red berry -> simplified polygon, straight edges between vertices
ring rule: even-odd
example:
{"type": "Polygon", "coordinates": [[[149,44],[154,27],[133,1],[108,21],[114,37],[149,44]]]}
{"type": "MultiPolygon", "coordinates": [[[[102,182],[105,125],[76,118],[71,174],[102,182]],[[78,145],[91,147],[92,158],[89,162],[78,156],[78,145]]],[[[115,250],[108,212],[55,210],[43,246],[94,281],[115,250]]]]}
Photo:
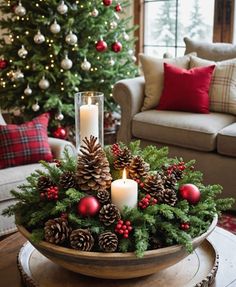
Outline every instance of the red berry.
{"type": "Polygon", "coordinates": [[[124,234],[128,234],[129,232],[129,230],[127,228],[125,231],[124,229],[124,234]]]}
{"type": "Polygon", "coordinates": [[[122,225],[123,224],[123,220],[119,220],[118,223],[122,225]]]}
{"type": "Polygon", "coordinates": [[[128,234],[124,234],[123,236],[124,238],[128,238],[130,236],[128,234]]]}
{"type": "Polygon", "coordinates": [[[129,231],[133,230],[132,229],[132,226],[128,226],[127,229],[129,231]]]}
{"type": "Polygon", "coordinates": [[[124,232],[123,228],[122,230],[121,228],[119,231],[120,234],[123,234],[124,232]]]}
{"type": "Polygon", "coordinates": [[[142,181],[140,184],[141,189],[142,188],[144,187],[144,183],[142,181]]]}
{"type": "Polygon", "coordinates": [[[136,179],[135,181],[139,184],[140,183],[140,179],[136,179]]]}
{"type": "Polygon", "coordinates": [[[125,223],[128,227],[129,226],[131,225],[130,221],[126,221],[125,223]]]}
{"type": "Polygon", "coordinates": [[[124,230],[126,230],[127,226],[126,228],[126,225],[123,225],[122,228],[124,230]]]}
{"type": "Polygon", "coordinates": [[[151,195],[149,194],[148,193],[145,197],[148,199],[151,199],[151,195]]]}
{"type": "Polygon", "coordinates": [[[121,224],[117,224],[116,228],[119,229],[121,229],[122,225],[121,224]]]}

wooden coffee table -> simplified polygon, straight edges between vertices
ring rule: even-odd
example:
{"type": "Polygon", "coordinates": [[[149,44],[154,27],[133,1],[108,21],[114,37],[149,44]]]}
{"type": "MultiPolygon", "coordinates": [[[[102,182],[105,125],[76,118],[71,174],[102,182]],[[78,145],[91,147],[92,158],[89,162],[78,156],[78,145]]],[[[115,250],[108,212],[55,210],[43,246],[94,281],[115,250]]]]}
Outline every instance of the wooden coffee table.
{"type": "MultiPolygon", "coordinates": [[[[210,286],[215,287],[235,287],[236,285],[236,236],[229,232],[221,228],[217,227],[214,231],[208,238],[211,243],[215,248],[219,255],[219,268],[216,277],[215,282],[210,286]]],[[[22,235],[18,232],[5,239],[0,242],[0,287],[18,287],[22,286],[20,274],[17,267],[17,255],[22,246],[26,241],[22,235]]],[[[93,286],[93,283],[98,281],[100,279],[92,278],[88,278],[88,286],[93,286]]]]}

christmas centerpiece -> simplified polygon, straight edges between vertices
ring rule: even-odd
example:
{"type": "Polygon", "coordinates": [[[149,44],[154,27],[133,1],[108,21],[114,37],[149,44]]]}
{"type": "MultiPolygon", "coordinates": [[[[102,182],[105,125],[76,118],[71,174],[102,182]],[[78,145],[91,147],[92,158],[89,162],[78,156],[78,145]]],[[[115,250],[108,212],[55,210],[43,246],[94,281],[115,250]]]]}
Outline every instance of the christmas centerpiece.
{"type": "Polygon", "coordinates": [[[36,171],[27,178],[27,183],[20,187],[21,191],[11,191],[18,202],[4,211],[5,216],[15,214],[19,230],[27,237],[40,252],[57,263],[71,270],[96,277],[115,278],[130,278],[150,274],[174,264],[184,257],[203,241],[216,225],[217,217],[221,210],[227,209],[233,204],[233,199],[216,199],[222,188],[218,185],[203,186],[201,173],[194,170],[194,161],[185,162],[181,159],[168,158],[168,148],[158,149],[152,145],[141,150],[138,142],[131,142],[128,146],[121,143],[107,146],[103,149],[94,136],[84,139],[77,158],[70,157],[66,151],[64,159],[53,163],[41,162],[44,168],[36,171]]]}

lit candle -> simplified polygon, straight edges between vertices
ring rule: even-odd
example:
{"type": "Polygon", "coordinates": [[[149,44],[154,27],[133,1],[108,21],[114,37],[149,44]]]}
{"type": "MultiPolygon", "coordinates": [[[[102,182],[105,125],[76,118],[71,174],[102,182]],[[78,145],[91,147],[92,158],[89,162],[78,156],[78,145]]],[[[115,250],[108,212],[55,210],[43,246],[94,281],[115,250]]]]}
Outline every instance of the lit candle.
{"type": "Polygon", "coordinates": [[[123,177],[124,178],[113,181],[111,185],[111,197],[112,203],[116,205],[119,209],[121,212],[125,206],[132,208],[136,208],[137,207],[138,195],[138,185],[136,181],[129,179],[126,178],[126,170],[124,169],[123,173],[123,177]]]}
{"type": "Polygon", "coordinates": [[[80,108],[80,146],[83,142],[83,140],[86,136],[89,139],[91,135],[97,137],[98,139],[99,133],[99,129],[98,118],[99,120],[98,113],[98,106],[91,103],[91,97],[88,97],[88,104],[86,105],[82,105],[80,108]]]}

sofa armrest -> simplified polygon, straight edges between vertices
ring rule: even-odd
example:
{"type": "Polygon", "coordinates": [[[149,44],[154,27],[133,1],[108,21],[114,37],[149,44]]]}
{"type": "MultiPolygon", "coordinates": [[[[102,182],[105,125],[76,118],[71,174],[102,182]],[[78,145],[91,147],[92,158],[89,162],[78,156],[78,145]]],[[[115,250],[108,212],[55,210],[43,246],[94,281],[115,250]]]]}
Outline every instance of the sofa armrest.
{"type": "Polygon", "coordinates": [[[132,119],[134,115],[141,111],[141,108],[143,104],[144,96],[144,86],[145,82],[144,77],[137,77],[135,78],[122,80],[117,82],[114,86],[113,91],[113,97],[116,102],[120,105],[121,109],[121,125],[118,132],[117,140],[125,143],[129,143],[132,137],[132,119]]]}
{"type": "Polygon", "coordinates": [[[58,159],[63,158],[63,153],[66,148],[71,156],[75,156],[77,155],[75,146],[70,142],[65,140],[55,138],[51,137],[48,138],[48,139],[51,150],[54,158],[58,159]]]}

